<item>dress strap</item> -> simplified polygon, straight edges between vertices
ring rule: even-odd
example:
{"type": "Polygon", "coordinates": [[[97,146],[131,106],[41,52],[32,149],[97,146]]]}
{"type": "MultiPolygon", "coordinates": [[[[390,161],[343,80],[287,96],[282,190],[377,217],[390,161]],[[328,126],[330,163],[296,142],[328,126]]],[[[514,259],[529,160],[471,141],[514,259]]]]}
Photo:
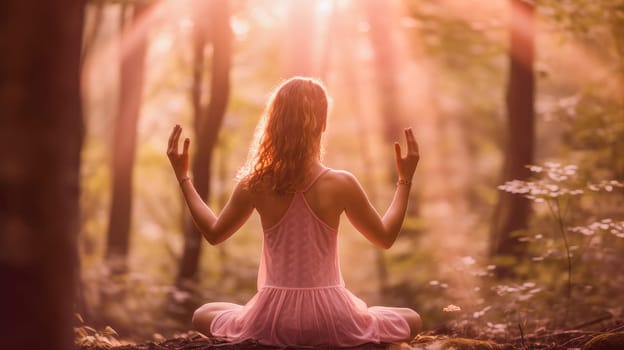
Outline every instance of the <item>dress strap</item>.
{"type": "Polygon", "coordinates": [[[330,170],[331,170],[330,168],[326,168],[322,170],[321,170],[316,176],[301,192],[306,192],[316,183],[318,179],[330,170]]]}

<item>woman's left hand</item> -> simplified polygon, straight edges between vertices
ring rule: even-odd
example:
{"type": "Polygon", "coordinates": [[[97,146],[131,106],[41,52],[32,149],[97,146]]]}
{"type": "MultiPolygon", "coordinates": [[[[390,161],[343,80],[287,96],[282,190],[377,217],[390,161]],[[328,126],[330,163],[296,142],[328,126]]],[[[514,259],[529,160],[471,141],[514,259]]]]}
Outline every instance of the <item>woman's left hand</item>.
{"type": "Polygon", "coordinates": [[[396,164],[399,177],[399,180],[411,181],[417,166],[420,158],[419,147],[414,135],[412,128],[411,127],[404,130],[407,143],[407,153],[405,157],[402,157],[400,143],[395,143],[396,164]]]}
{"type": "Polygon", "coordinates": [[[189,177],[189,153],[190,139],[185,137],[182,153],[178,153],[178,144],[182,129],[178,124],[173,129],[169,138],[168,144],[167,155],[175,173],[176,177],[179,182],[189,177]]]}

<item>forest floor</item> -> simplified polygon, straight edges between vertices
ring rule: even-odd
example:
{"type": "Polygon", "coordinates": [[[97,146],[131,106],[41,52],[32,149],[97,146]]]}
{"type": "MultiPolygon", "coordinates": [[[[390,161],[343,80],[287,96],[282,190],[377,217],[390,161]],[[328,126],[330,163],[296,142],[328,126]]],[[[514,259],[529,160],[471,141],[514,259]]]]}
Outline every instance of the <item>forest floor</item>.
{"type": "MultiPolygon", "coordinates": [[[[435,330],[424,332],[415,338],[410,343],[396,344],[368,344],[342,349],[372,350],[393,349],[404,350],[543,350],[624,350],[624,320],[619,320],[611,323],[604,329],[593,331],[579,329],[571,330],[542,331],[534,334],[525,334],[520,337],[509,338],[470,334],[464,330],[445,327],[441,327],[435,330]]],[[[205,350],[211,349],[228,350],[268,350],[285,349],[262,345],[249,341],[232,343],[221,339],[207,338],[196,332],[190,332],[176,335],[170,339],[163,339],[134,344],[117,340],[113,337],[101,334],[94,334],[77,339],[77,344],[80,350],[205,350]]]]}

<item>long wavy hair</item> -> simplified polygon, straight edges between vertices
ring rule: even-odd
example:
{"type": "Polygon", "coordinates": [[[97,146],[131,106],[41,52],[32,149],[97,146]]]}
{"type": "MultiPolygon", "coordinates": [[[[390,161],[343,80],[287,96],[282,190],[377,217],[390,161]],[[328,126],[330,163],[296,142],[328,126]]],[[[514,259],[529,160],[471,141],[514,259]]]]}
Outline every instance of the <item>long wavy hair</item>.
{"type": "Polygon", "coordinates": [[[311,78],[299,77],[293,77],[283,82],[273,93],[269,99],[265,110],[256,130],[256,134],[250,150],[247,162],[238,174],[238,178],[251,190],[259,189],[260,184],[263,189],[269,189],[279,194],[294,192],[305,180],[305,170],[308,165],[321,157],[321,144],[320,139],[326,123],[328,110],[328,99],[325,88],[320,81],[311,78]]]}

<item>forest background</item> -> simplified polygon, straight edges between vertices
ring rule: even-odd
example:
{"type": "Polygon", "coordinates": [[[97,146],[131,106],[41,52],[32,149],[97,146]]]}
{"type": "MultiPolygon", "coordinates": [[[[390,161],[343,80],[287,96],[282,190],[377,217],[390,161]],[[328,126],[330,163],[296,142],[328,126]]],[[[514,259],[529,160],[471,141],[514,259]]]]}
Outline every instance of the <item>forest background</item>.
{"type": "MultiPolygon", "coordinates": [[[[340,229],[340,256],[347,287],[370,305],[406,306],[419,311],[428,330],[448,324],[482,333],[512,337],[542,329],[596,327],[623,316],[624,277],[619,268],[624,260],[624,0],[527,1],[317,0],[243,0],[129,1],[93,0],[75,9],[75,28],[81,28],[79,61],[72,65],[81,75],[82,116],[70,127],[67,139],[57,132],[54,136],[80,152],[74,184],[79,186],[76,236],[66,233],[77,249],[75,288],[64,292],[80,322],[98,330],[110,325],[121,338],[132,340],[161,339],[189,329],[192,310],[206,301],[246,302],[254,293],[262,236],[257,215],[227,242],[215,247],[206,244],[194,228],[165,154],[166,140],[174,124],[181,124],[192,141],[194,184],[217,212],[228,198],[237,171],[244,161],[269,92],[284,79],[297,74],[324,80],[332,100],[323,161],[330,167],[349,170],[359,178],[373,203],[381,212],[389,205],[395,182],[391,145],[408,125],[414,129],[422,153],[402,234],[390,251],[376,249],[343,220],[340,229]]],[[[11,234],[17,225],[4,215],[3,262],[22,261],[11,234]]],[[[18,183],[12,156],[4,150],[3,190],[18,183]]],[[[2,129],[5,142],[14,141],[9,117],[2,129]]],[[[73,207],[59,205],[58,216],[73,207]]]]}

